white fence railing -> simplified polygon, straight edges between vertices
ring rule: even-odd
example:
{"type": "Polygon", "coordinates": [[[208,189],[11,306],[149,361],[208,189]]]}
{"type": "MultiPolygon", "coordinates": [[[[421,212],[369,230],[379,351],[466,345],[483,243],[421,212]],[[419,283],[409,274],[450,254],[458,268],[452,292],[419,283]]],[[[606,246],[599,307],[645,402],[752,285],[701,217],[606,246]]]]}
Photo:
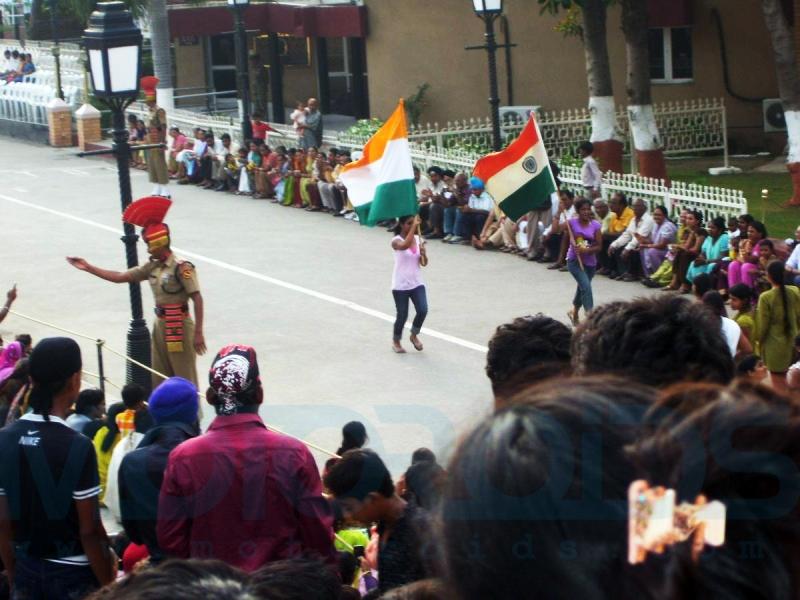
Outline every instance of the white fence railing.
{"type": "MultiPolygon", "coordinates": [[[[722,99],[696,99],[654,105],[654,111],[666,155],[674,156],[710,152],[718,152],[724,155],[724,165],[728,165],[726,108],[722,99]]],[[[485,153],[491,149],[492,124],[490,119],[473,119],[447,122],[443,127],[436,123],[409,127],[409,140],[428,147],[455,149],[485,153]]],[[[591,138],[591,114],[587,108],[562,111],[539,111],[537,118],[543,140],[553,160],[576,157],[579,144],[591,138]]],[[[625,147],[624,152],[635,162],[635,153],[631,153],[632,135],[627,111],[623,106],[617,113],[617,126],[625,147]]],[[[517,136],[524,125],[514,113],[509,113],[504,116],[501,126],[505,141],[509,142],[517,136]]],[[[362,144],[367,140],[363,137],[344,134],[338,140],[351,145],[362,144]]]]}
{"type": "MultiPolygon", "coordinates": [[[[56,85],[55,62],[52,52],[52,42],[38,41],[27,41],[24,46],[13,40],[4,40],[0,45],[0,50],[8,49],[31,54],[36,70],[33,74],[24,77],[22,82],[12,83],[0,82],[0,118],[22,122],[43,125],[47,125],[46,104],[56,96],[56,85]]],[[[80,50],[77,44],[60,44],[60,62],[61,84],[65,102],[75,109],[83,100],[83,87],[84,77],[80,50]]]]}
{"type": "MultiPolygon", "coordinates": [[[[615,192],[623,192],[629,199],[642,197],[651,209],[659,205],[665,206],[670,215],[675,216],[683,209],[697,210],[703,214],[706,221],[717,216],[726,217],[738,216],[748,212],[748,204],[743,192],[739,190],[718,187],[704,186],[675,181],[668,187],[663,180],[653,179],[631,174],[620,174],[608,172],[603,176],[602,195],[608,200],[615,192]]],[[[560,175],[563,186],[577,193],[583,193],[580,168],[572,166],[563,166],[560,175]]]]}

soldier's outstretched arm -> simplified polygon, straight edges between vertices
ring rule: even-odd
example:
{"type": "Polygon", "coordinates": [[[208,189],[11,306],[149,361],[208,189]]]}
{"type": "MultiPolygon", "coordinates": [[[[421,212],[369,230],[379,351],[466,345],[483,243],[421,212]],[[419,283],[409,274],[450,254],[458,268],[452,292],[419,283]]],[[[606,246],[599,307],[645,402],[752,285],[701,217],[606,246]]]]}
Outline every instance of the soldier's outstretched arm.
{"type": "Polygon", "coordinates": [[[129,283],[134,280],[130,272],[123,272],[104,269],[91,264],[81,257],[66,257],[67,262],[77,269],[87,272],[102,279],[115,283],[129,283]]]}

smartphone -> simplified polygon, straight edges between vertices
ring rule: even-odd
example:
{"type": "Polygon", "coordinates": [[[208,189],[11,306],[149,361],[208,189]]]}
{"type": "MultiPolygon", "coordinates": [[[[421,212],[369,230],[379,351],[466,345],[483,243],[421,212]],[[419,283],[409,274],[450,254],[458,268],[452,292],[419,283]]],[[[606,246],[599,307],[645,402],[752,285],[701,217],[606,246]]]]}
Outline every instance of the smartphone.
{"type": "Polygon", "coordinates": [[[357,558],[363,558],[365,555],[365,547],[362,545],[358,545],[354,546],[354,556],[357,558]]]}

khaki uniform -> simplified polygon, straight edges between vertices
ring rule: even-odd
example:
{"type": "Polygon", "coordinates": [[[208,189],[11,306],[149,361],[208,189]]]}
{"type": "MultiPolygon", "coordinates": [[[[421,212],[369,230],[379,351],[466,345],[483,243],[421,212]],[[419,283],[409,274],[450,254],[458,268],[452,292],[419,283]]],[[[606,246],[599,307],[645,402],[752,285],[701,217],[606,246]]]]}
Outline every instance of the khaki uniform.
{"type": "MultiPolygon", "coordinates": [[[[149,281],[157,308],[167,305],[183,305],[187,306],[182,318],[183,332],[182,349],[178,351],[168,342],[167,326],[165,318],[157,316],[153,327],[151,344],[153,369],[167,376],[180,376],[198,385],[194,340],[195,324],[189,313],[188,304],[190,295],[200,291],[197,275],[192,263],[178,259],[171,253],[164,263],[151,259],[148,263],[128,270],[134,281],[141,282],[145,280],[149,281]]],[[[164,380],[153,374],[152,383],[154,388],[164,380]]]]}
{"type": "MultiPolygon", "coordinates": [[[[149,177],[149,182],[167,186],[169,179],[164,149],[151,149],[146,151],[146,159],[149,177]]],[[[153,107],[150,111],[147,124],[148,130],[148,143],[164,143],[166,138],[167,119],[165,110],[158,107],[153,107]]]]}

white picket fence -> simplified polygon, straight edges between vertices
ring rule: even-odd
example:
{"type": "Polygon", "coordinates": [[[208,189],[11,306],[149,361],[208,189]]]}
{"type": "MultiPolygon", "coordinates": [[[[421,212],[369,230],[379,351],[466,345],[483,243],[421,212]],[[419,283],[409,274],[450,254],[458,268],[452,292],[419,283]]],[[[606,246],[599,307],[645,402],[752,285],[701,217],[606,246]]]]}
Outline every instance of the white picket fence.
{"type": "MultiPolygon", "coordinates": [[[[696,99],[653,105],[666,156],[673,156],[715,152],[723,154],[725,167],[728,165],[727,134],[727,121],[725,105],[723,99],[696,99]]],[[[471,150],[486,153],[491,147],[492,123],[488,117],[484,119],[469,119],[449,121],[442,127],[437,123],[409,127],[409,140],[429,148],[471,150]]],[[[551,157],[557,161],[577,156],[577,147],[591,137],[591,114],[587,108],[558,111],[538,111],[537,118],[543,140],[551,157]]],[[[624,153],[632,159],[631,171],[635,171],[635,153],[631,153],[632,137],[629,119],[625,107],[620,107],[617,116],[617,127],[625,145],[624,153]]],[[[506,143],[516,138],[524,125],[515,113],[506,113],[500,126],[506,143]]],[[[338,139],[340,144],[357,145],[366,142],[366,138],[343,133],[338,139]]]]}
{"type": "MultiPolygon", "coordinates": [[[[653,179],[631,174],[619,174],[609,172],[604,175],[601,191],[603,197],[609,199],[615,192],[622,192],[630,199],[643,198],[651,210],[656,206],[664,206],[670,215],[675,216],[683,209],[697,210],[703,214],[705,221],[719,216],[726,218],[748,213],[748,204],[743,192],[739,190],[673,181],[669,187],[661,179],[653,179]]],[[[560,175],[563,186],[579,195],[584,193],[581,178],[580,168],[573,166],[563,166],[560,175]]]]}

